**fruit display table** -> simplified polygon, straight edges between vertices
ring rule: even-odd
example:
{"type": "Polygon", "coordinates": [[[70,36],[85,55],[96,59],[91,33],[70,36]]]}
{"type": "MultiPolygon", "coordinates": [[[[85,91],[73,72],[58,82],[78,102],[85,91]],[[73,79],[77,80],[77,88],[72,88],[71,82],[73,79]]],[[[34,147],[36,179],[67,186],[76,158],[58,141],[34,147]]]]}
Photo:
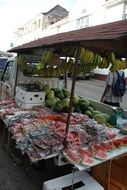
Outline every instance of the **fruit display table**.
{"type": "Polygon", "coordinates": [[[63,145],[53,133],[47,126],[49,125],[50,121],[44,122],[43,124],[42,120],[45,120],[45,117],[52,114],[52,117],[47,118],[50,119],[54,119],[58,118],[54,115],[54,113],[48,109],[43,107],[39,107],[31,110],[25,110],[19,107],[11,100],[9,101],[5,101],[1,103],[1,111],[0,109],[1,120],[3,121],[2,128],[3,126],[2,139],[2,145],[3,147],[6,143],[7,145],[7,152],[10,153],[11,151],[10,146],[11,144],[11,140],[14,139],[15,141],[15,147],[20,150],[22,154],[26,153],[32,162],[35,162],[47,156],[49,157],[57,155],[59,151],[63,150],[63,145]]]}
{"type": "Polygon", "coordinates": [[[79,171],[83,171],[89,169],[90,167],[90,174],[103,186],[105,190],[119,190],[126,189],[127,187],[126,177],[127,173],[127,137],[126,135],[124,136],[125,135],[118,137],[112,141],[115,145],[116,147],[113,149],[112,150],[107,146],[106,156],[104,158],[102,153],[101,156],[97,158],[96,156],[90,157],[88,153],[88,152],[84,152],[84,154],[86,153],[86,156],[84,156],[84,160],[80,160],[77,164],[76,157],[70,153],[67,152],[63,154],[69,162],[75,165],[76,169],[77,167],[79,171]]]}
{"type": "MultiPolygon", "coordinates": [[[[65,132],[67,115],[66,113],[57,115],[50,109],[43,107],[37,107],[31,110],[24,110],[16,106],[14,101],[10,100],[11,101],[5,101],[1,103],[0,115],[2,120],[4,121],[2,137],[2,145],[4,145],[7,138],[7,150],[9,154],[11,150],[10,147],[11,139],[15,139],[15,147],[20,150],[22,154],[27,154],[31,162],[37,162],[42,159],[47,159],[63,153],[65,157],[70,163],[74,165],[80,170],[85,170],[92,167],[92,174],[100,183],[105,189],[109,190],[110,182],[109,184],[111,174],[115,179],[115,172],[112,172],[115,167],[113,167],[114,163],[113,160],[119,157],[125,158],[127,151],[127,136],[120,134],[118,129],[114,129],[108,128],[104,125],[98,124],[92,119],[85,115],[77,113],[72,113],[70,119],[70,123],[69,132],[67,137],[65,132]],[[103,165],[102,175],[104,175],[104,179],[98,177],[98,168],[102,167],[103,165]],[[67,138],[68,145],[64,147],[64,139],[67,138]]],[[[121,165],[121,167],[126,168],[126,166],[121,165]]],[[[115,180],[111,182],[114,183],[115,180]]]]}

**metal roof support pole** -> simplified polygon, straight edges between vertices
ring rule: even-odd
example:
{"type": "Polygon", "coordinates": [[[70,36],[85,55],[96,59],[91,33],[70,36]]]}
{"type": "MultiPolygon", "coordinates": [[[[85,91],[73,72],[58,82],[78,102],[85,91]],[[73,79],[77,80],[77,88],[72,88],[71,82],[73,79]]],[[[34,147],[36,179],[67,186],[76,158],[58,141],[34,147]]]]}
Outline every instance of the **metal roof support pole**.
{"type": "MultiPolygon", "coordinates": [[[[66,67],[64,75],[64,88],[68,88],[67,80],[67,65],[66,67]]],[[[67,64],[67,56],[66,55],[65,61],[66,66],[67,64]]]]}
{"type": "Polygon", "coordinates": [[[65,142],[64,140],[65,144],[65,147],[67,147],[67,141],[66,141],[69,129],[70,116],[72,111],[73,98],[75,89],[76,77],[77,73],[77,69],[80,53],[80,49],[81,49],[78,45],[77,48],[76,48],[74,57],[75,59],[75,64],[73,66],[73,70],[72,74],[73,72],[72,81],[72,85],[71,90],[70,101],[69,106],[67,119],[66,123],[65,138],[65,142]]]}

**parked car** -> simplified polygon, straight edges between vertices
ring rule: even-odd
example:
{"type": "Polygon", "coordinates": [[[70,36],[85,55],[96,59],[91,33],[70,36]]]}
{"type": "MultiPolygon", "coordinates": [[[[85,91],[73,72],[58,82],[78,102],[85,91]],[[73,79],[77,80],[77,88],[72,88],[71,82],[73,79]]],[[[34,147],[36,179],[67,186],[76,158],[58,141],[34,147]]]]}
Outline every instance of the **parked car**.
{"type": "Polygon", "coordinates": [[[86,80],[93,76],[94,75],[94,71],[92,69],[92,71],[86,73],[80,72],[82,73],[78,74],[77,73],[76,80],[86,80]]]}
{"type": "MultiPolygon", "coordinates": [[[[78,74],[77,73],[76,80],[86,80],[92,77],[93,75],[94,77],[94,71],[93,70],[91,71],[86,73],[80,72],[82,73],[78,74]]],[[[72,74],[70,73],[68,73],[68,77],[72,77],[72,74]]]]}

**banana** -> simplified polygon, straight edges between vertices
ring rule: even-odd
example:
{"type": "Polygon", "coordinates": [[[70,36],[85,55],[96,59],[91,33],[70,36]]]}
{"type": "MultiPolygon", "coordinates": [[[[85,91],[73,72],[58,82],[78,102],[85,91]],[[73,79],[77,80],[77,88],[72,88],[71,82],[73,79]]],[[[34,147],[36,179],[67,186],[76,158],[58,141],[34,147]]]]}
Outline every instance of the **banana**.
{"type": "Polygon", "coordinates": [[[105,56],[104,61],[105,62],[104,67],[105,69],[109,67],[110,63],[109,61],[108,63],[108,60],[105,56]]]}
{"type": "Polygon", "coordinates": [[[40,70],[42,70],[45,66],[45,64],[41,59],[38,63],[37,69],[40,70]]]}
{"type": "Polygon", "coordinates": [[[17,59],[17,64],[20,65],[21,63],[21,55],[20,55],[16,57],[17,59]]]}
{"type": "Polygon", "coordinates": [[[74,55],[75,49],[72,45],[67,45],[62,47],[62,51],[65,55],[72,56],[74,55]]]}
{"type": "Polygon", "coordinates": [[[99,65],[98,64],[98,68],[101,68],[102,69],[107,67],[107,59],[104,57],[101,61],[99,65]]]}
{"type": "Polygon", "coordinates": [[[67,63],[67,71],[70,72],[72,71],[72,67],[73,67],[74,60],[70,58],[67,63]]]}
{"type": "Polygon", "coordinates": [[[90,51],[86,49],[85,55],[84,58],[84,63],[87,64],[91,62],[93,60],[94,56],[91,51],[90,51]]]}
{"type": "Polygon", "coordinates": [[[114,52],[107,52],[106,55],[109,62],[111,62],[111,64],[115,64],[116,57],[114,52]]]}
{"type": "Polygon", "coordinates": [[[60,74],[60,70],[59,67],[56,68],[57,72],[57,76],[61,75],[60,74]]]}
{"type": "Polygon", "coordinates": [[[92,63],[95,68],[96,66],[96,65],[98,58],[98,54],[96,53],[95,52],[93,62],[92,63]]]}
{"type": "Polygon", "coordinates": [[[23,55],[19,55],[17,58],[17,61],[18,65],[21,65],[25,63],[26,61],[25,57],[23,55]]]}
{"type": "Polygon", "coordinates": [[[124,66],[125,68],[123,69],[127,69],[127,60],[124,61],[124,66]]]}
{"type": "Polygon", "coordinates": [[[97,66],[101,63],[101,59],[102,60],[100,55],[98,53],[97,55],[97,59],[96,66],[97,66]]]}
{"type": "Polygon", "coordinates": [[[53,53],[50,51],[45,51],[42,56],[42,59],[44,63],[48,64],[52,63],[53,57],[53,53]]]}
{"type": "Polygon", "coordinates": [[[86,50],[86,60],[85,58],[86,65],[89,61],[90,54],[89,50],[86,50]]]}
{"type": "Polygon", "coordinates": [[[105,56],[102,60],[103,64],[103,68],[108,68],[110,64],[105,56]]]}
{"type": "Polygon", "coordinates": [[[125,61],[121,60],[121,69],[124,69],[122,70],[126,69],[126,66],[125,61]]]}
{"type": "Polygon", "coordinates": [[[118,70],[121,70],[122,68],[122,63],[121,65],[122,62],[121,61],[117,59],[116,62],[117,66],[116,66],[118,70]]]}
{"type": "Polygon", "coordinates": [[[81,62],[84,60],[85,52],[85,48],[81,48],[80,58],[81,62]]]}
{"type": "Polygon", "coordinates": [[[106,57],[107,62],[107,66],[106,64],[105,68],[109,68],[110,64],[110,63],[106,57]]]}
{"type": "Polygon", "coordinates": [[[86,48],[85,53],[83,60],[83,63],[86,64],[88,63],[89,56],[89,52],[86,48]]]}
{"type": "Polygon", "coordinates": [[[98,68],[103,69],[104,67],[104,60],[103,58],[101,62],[98,66],[98,68]]]}
{"type": "Polygon", "coordinates": [[[111,52],[110,55],[110,60],[113,65],[115,62],[115,58],[116,60],[114,52],[111,52]]]}
{"type": "Polygon", "coordinates": [[[89,57],[89,61],[88,59],[89,63],[93,62],[94,58],[94,53],[91,51],[89,51],[90,56],[89,57]]]}
{"type": "Polygon", "coordinates": [[[109,69],[111,72],[115,72],[116,70],[114,66],[115,65],[111,65],[109,69]]]}
{"type": "Polygon", "coordinates": [[[112,62],[111,65],[110,69],[113,73],[114,72],[118,70],[119,70],[120,65],[118,64],[120,63],[118,59],[115,59],[115,61],[112,65],[112,62]]]}

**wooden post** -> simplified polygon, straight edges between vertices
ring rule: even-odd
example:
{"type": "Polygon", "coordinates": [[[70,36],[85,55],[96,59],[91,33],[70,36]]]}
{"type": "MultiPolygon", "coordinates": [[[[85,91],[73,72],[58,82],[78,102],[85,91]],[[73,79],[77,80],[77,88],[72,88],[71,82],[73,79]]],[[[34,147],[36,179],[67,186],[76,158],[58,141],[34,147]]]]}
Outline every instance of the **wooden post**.
{"type": "Polygon", "coordinates": [[[70,117],[72,110],[72,102],[74,94],[75,88],[76,79],[77,71],[77,67],[79,59],[80,53],[80,48],[79,45],[76,49],[74,59],[75,57],[75,63],[73,67],[73,71],[72,84],[71,91],[70,100],[68,113],[66,125],[65,136],[65,148],[67,145],[66,138],[67,138],[69,127],[70,117]]]}
{"type": "MultiPolygon", "coordinates": [[[[67,68],[65,69],[64,78],[64,88],[68,88],[67,79],[67,68]]],[[[65,64],[67,64],[67,55],[65,59],[65,64]]]]}

